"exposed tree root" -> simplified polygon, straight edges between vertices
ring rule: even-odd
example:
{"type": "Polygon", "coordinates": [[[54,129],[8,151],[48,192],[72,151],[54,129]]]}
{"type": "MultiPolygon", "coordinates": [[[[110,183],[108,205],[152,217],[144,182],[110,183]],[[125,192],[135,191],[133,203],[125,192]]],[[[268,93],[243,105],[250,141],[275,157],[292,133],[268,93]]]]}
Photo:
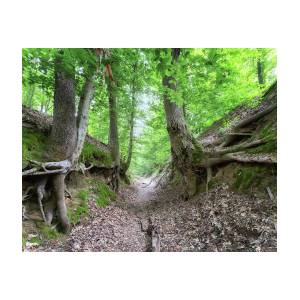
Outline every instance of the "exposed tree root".
{"type": "Polygon", "coordinates": [[[45,187],[47,183],[48,179],[49,178],[45,177],[38,183],[37,190],[38,202],[41,214],[42,214],[42,217],[45,223],[47,222],[43,207],[42,200],[47,198],[48,197],[48,193],[46,191],[45,187]]]}
{"type": "Polygon", "coordinates": [[[268,194],[271,201],[274,201],[275,198],[270,188],[268,186],[266,189],[268,194]]]}
{"type": "Polygon", "coordinates": [[[271,105],[264,110],[253,115],[247,118],[242,120],[235,125],[231,128],[231,131],[236,132],[235,134],[230,133],[226,135],[225,140],[221,145],[222,147],[226,147],[232,143],[241,133],[238,136],[237,132],[240,129],[250,124],[251,123],[256,121],[268,114],[272,112],[273,110],[277,108],[277,103],[275,103],[271,105]]]}
{"type": "Polygon", "coordinates": [[[259,140],[252,141],[247,143],[247,142],[242,143],[229,147],[227,147],[223,148],[219,147],[214,150],[209,150],[203,151],[207,154],[212,155],[218,155],[235,152],[243,150],[266,143],[267,141],[263,139],[259,139],[259,140]]]}
{"type": "Polygon", "coordinates": [[[276,153],[266,154],[249,154],[242,152],[238,152],[234,153],[228,153],[222,156],[213,158],[209,158],[200,166],[205,168],[214,166],[220,164],[233,161],[249,163],[268,163],[272,164],[277,163],[277,157],[276,153]]]}
{"type": "Polygon", "coordinates": [[[64,180],[66,175],[64,174],[57,174],[53,176],[53,191],[55,198],[57,202],[57,209],[58,217],[62,226],[62,230],[65,232],[69,232],[70,230],[70,223],[67,216],[67,208],[65,202],[64,196],[65,186],[64,180]]]}
{"type": "Polygon", "coordinates": [[[55,162],[45,162],[45,163],[34,161],[30,161],[31,163],[36,165],[40,167],[34,167],[28,170],[26,170],[22,172],[22,176],[33,176],[40,175],[61,174],[65,174],[69,172],[70,171],[81,171],[84,175],[85,171],[89,170],[95,166],[91,163],[87,168],[84,164],[80,163],[75,166],[71,168],[71,163],[68,159],[63,161],[55,162]],[[43,171],[40,170],[42,169],[43,171]]]}
{"type": "Polygon", "coordinates": [[[45,162],[45,163],[34,161],[29,161],[33,164],[39,166],[22,172],[22,176],[26,176],[31,175],[31,176],[36,175],[40,175],[57,174],[62,173],[60,174],[66,173],[70,170],[71,166],[71,162],[68,160],[62,160],[64,161],[52,162],[45,162]],[[43,171],[40,170],[42,169],[43,171]]]}

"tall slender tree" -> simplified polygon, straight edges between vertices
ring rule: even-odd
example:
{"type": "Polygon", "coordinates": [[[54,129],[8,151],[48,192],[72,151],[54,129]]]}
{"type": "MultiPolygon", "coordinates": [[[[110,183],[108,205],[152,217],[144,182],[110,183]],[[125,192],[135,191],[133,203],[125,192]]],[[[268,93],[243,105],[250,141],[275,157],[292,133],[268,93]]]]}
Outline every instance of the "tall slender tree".
{"type": "Polygon", "coordinates": [[[106,68],[106,78],[108,95],[109,109],[109,146],[111,150],[111,153],[114,165],[114,172],[112,178],[112,185],[114,192],[118,192],[119,188],[120,174],[120,154],[119,139],[118,126],[117,103],[116,95],[117,91],[117,87],[112,75],[111,65],[107,63],[106,68]]]}

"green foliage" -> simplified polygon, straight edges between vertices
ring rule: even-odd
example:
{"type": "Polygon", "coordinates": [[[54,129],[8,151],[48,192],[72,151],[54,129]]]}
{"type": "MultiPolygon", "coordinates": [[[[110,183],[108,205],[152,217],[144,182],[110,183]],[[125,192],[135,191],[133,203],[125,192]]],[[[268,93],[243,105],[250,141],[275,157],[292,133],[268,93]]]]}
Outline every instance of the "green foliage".
{"type": "Polygon", "coordinates": [[[41,240],[57,239],[63,236],[63,234],[59,233],[56,229],[51,227],[44,224],[41,224],[37,227],[39,227],[39,236],[38,236],[41,240]]]}
{"type": "Polygon", "coordinates": [[[28,241],[31,243],[41,244],[42,240],[39,236],[35,236],[33,237],[28,241]]]}
{"type": "Polygon", "coordinates": [[[265,143],[257,147],[248,150],[249,153],[275,153],[277,150],[277,132],[274,121],[273,119],[271,122],[266,122],[264,126],[260,130],[258,133],[258,138],[263,140],[266,142],[265,143]]]}
{"type": "MultiPolygon", "coordinates": [[[[202,49],[182,49],[176,68],[172,68],[170,61],[171,52],[164,49],[154,51],[156,55],[151,55],[148,50],[146,55],[153,65],[153,72],[155,80],[152,80],[153,92],[157,100],[149,106],[142,134],[137,137],[135,150],[131,170],[140,175],[150,174],[159,166],[167,161],[170,154],[170,145],[166,129],[164,112],[161,104],[162,96],[165,91],[161,86],[162,75],[173,76],[177,83],[176,93],[170,92],[169,97],[180,106],[185,106],[186,119],[190,129],[195,136],[200,134],[207,128],[237,106],[242,104],[252,106],[257,106],[265,90],[276,80],[276,54],[274,49],[224,48],[204,48],[202,49]],[[258,85],[257,62],[259,58],[263,62],[265,85],[258,85]]],[[[221,130],[225,131],[235,120],[226,119],[221,130]]]]}
{"type": "MultiPolygon", "coordinates": [[[[88,133],[98,140],[108,143],[109,123],[109,114],[107,88],[107,79],[103,71],[105,65],[110,64],[113,75],[117,104],[119,139],[121,156],[124,161],[128,156],[128,152],[131,112],[135,113],[135,125],[133,155],[130,171],[135,174],[149,174],[166,162],[170,156],[170,144],[166,126],[163,103],[163,93],[168,93],[170,99],[178,105],[184,107],[188,126],[194,136],[199,135],[207,128],[237,106],[242,104],[252,106],[258,105],[262,94],[276,79],[276,49],[262,48],[209,48],[181,49],[177,64],[172,64],[171,49],[116,49],[105,49],[108,55],[100,62],[92,50],[81,48],[74,49],[26,48],[23,52],[22,76],[23,94],[23,104],[47,113],[51,115],[53,110],[54,82],[54,74],[55,62],[58,57],[62,60],[63,67],[69,72],[73,72],[76,80],[76,103],[79,101],[85,77],[96,67],[100,67],[94,82],[96,88],[91,104],[89,116],[88,133]],[[176,86],[176,92],[163,87],[161,79],[165,76],[171,76],[173,82],[176,86]],[[264,83],[259,85],[257,65],[258,61],[262,62],[264,83]]],[[[85,144],[81,158],[82,162],[90,162],[96,165],[110,165],[112,161],[110,155],[95,149],[92,145],[85,144]]],[[[25,141],[26,145],[22,149],[25,157],[30,157],[29,143],[25,141]]],[[[224,131],[232,120],[226,120],[222,129],[224,131]]]]}
{"type": "Polygon", "coordinates": [[[110,153],[101,150],[94,145],[87,142],[85,142],[81,153],[80,160],[85,163],[91,163],[95,165],[100,167],[103,166],[111,166],[112,162],[112,159],[110,153]]]}
{"type": "Polygon", "coordinates": [[[26,167],[30,159],[31,160],[42,161],[43,157],[44,154],[47,149],[47,138],[41,133],[39,133],[30,129],[24,128],[23,127],[22,134],[22,168],[26,167]]]}
{"type": "Polygon", "coordinates": [[[116,198],[116,194],[104,183],[100,180],[96,180],[92,179],[91,182],[92,187],[91,189],[94,194],[95,194],[96,198],[95,200],[97,205],[100,207],[104,207],[110,204],[110,202],[115,200],[116,198]]]}
{"type": "Polygon", "coordinates": [[[88,200],[89,194],[88,190],[82,189],[77,194],[75,200],[75,204],[71,206],[68,210],[68,217],[71,223],[71,224],[75,225],[82,221],[82,218],[88,215],[88,210],[89,212],[88,205],[88,200]]]}
{"type": "Polygon", "coordinates": [[[86,190],[81,190],[77,193],[79,194],[77,195],[80,200],[81,198],[81,200],[86,202],[88,199],[88,191],[86,190]]]}
{"type": "Polygon", "coordinates": [[[265,173],[265,169],[261,166],[250,166],[248,167],[244,167],[240,169],[238,169],[235,175],[235,179],[234,186],[237,190],[241,191],[245,191],[249,190],[249,188],[254,186],[260,183],[265,173]]]}

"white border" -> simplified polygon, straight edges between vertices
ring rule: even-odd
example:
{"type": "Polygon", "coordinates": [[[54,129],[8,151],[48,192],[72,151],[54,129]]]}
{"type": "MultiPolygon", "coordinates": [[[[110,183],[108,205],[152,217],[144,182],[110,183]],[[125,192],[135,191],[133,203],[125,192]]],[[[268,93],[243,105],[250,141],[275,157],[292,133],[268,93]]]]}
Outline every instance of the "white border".
{"type": "Polygon", "coordinates": [[[1,2],[1,29],[2,33],[1,54],[1,125],[1,219],[1,273],[2,277],[0,294],[2,299],[81,299],[105,298],[110,299],[192,299],[197,298],[212,299],[299,299],[296,272],[299,268],[299,177],[299,52],[299,27],[297,1],[244,1],[155,1],[66,1],[28,1],[1,2]],[[21,47],[180,47],[278,47],[278,89],[279,101],[278,126],[279,172],[278,193],[279,207],[278,234],[278,253],[70,253],[21,253],[20,193],[21,189],[20,167],[21,161],[21,47]]]}

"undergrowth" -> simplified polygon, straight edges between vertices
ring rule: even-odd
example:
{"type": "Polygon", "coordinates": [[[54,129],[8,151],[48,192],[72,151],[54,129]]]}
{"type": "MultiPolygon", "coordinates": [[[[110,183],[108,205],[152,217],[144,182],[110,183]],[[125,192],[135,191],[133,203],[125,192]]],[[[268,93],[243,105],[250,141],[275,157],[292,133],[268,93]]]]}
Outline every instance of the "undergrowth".
{"type": "Polygon", "coordinates": [[[102,207],[104,207],[108,205],[113,201],[116,199],[116,195],[106,184],[99,180],[92,179],[91,182],[92,182],[92,186],[91,190],[95,193],[96,197],[95,199],[97,206],[102,207]]]}
{"type": "Polygon", "coordinates": [[[47,147],[46,143],[47,139],[44,135],[38,132],[31,130],[32,129],[23,128],[22,131],[22,166],[23,168],[27,166],[29,160],[34,160],[41,161],[44,153],[47,147]]]}
{"type": "Polygon", "coordinates": [[[88,190],[83,189],[78,192],[74,201],[75,201],[75,205],[73,208],[69,208],[68,212],[68,216],[71,224],[75,225],[79,223],[82,219],[84,217],[88,215],[88,203],[87,203],[89,195],[88,190]]]}
{"type": "Polygon", "coordinates": [[[103,151],[92,144],[85,142],[84,146],[82,150],[80,158],[82,162],[87,163],[92,163],[96,166],[110,166],[112,163],[112,159],[110,154],[103,151]]]}

